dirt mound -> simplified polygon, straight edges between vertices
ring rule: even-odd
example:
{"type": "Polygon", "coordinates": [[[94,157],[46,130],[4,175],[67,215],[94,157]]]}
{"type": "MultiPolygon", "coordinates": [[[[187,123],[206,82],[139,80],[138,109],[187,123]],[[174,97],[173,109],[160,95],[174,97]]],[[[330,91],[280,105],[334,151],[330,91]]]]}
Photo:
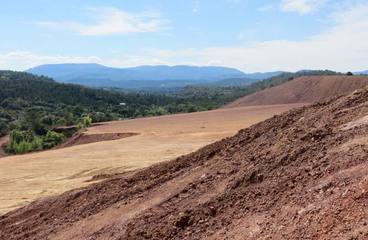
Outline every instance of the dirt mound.
{"type": "Polygon", "coordinates": [[[368,120],[368,88],[325,102],[289,111],[243,130],[233,137],[225,139],[205,147],[198,151],[169,162],[159,164],[137,172],[118,176],[97,184],[36,202],[0,217],[0,239],[182,239],[368,239],[368,120]]]}
{"type": "Polygon", "coordinates": [[[111,133],[95,134],[91,134],[83,132],[80,132],[76,133],[70,138],[68,140],[61,144],[56,147],[57,149],[62,148],[91,143],[99,142],[104,141],[115,140],[129,137],[134,136],[139,134],[137,133],[111,133]]]}
{"type": "Polygon", "coordinates": [[[281,85],[270,88],[264,90],[241,98],[225,106],[226,107],[252,106],[259,105],[286,104],[289,103],[312,103],[324,100],[339,95],[346,94],[355,90],[368,86],[368,76],[346,76],[341,75],[337,76],[308,76],[297,78],[281,85]]]}

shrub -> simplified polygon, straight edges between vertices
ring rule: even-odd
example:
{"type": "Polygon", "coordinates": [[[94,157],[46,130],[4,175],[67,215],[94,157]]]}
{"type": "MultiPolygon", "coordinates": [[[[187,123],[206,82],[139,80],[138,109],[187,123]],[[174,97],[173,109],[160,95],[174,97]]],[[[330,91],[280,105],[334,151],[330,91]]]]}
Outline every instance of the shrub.
{"type": "Polygon", "coordinates": [[[88,116],[83,117],[80,121],[79,121],[77,125],[77,129],[82,129],[88,127],[92,124],[92,118],[88,116]]]}
{"type": "Polygon", "coordinates": [[[65,138],[64,134],[63,133],[59,133],[52,131],[48,131],[46,135],[43,137],[43,141],[42,145],[43,149],[49,149],[63,142],[65,138]]]}
{"type": "Polygon", "coordinates": [[[42,143],[43,143],[42,139],[36,136],[35,136],[30,132],[25,131],[13,130],[10,135],[10,143],[7,147],[7,152],[18,154],[21,154],[34,151],[42,150],[42,143]]]}

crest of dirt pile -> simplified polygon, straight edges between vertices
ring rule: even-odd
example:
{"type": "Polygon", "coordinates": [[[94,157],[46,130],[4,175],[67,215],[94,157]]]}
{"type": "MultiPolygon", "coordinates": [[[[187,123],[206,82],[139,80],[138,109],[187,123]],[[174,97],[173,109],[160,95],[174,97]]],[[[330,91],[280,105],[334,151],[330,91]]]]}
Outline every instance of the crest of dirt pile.
{"type": "Polygon", "coordinates": [[[293,110],[243,130],[233,137],[225,139],[205,147],[194,153],[126,175],[121,175],[85,188],[68,192],[59,196],[37,201],[27,206],[0,217],[0,239],[368,239],[368,90],[366,89],[321,103],[293,110]]]}
{"type": "Polygon", "coordinates": [[[95,134],[91,134],[83,132],[77,132],[70,138],[65,141],[65,142],[61,144],[56,147],[57,149],[62,148],[92,143],[104,141],[116,140],[133,136],[138,135],[138,133],[109,133],[95,134]]]}
{"type": "Polygon", "coordinates": [[[308,76],[300,77],[285,83],[241,98],[225,106],[226,107],[236,107],[245,106],[266,105],[279,104],[296,103],[312,103],[322,101],[334,96],[346,94],[355,90],[368,86],[368,76],[352,76],[338,75],[336,76],[308,76]]]}

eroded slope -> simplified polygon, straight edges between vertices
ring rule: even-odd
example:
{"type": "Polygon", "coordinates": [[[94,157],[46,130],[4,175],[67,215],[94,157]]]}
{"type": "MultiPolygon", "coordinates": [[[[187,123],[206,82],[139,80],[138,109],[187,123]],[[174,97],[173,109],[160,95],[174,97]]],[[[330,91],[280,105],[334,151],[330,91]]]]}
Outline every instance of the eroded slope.
{"type": "Polygon", "coordinates": [[[81,189],[68,192],[60,196],[39,201],[0,217],[0,238],[13,239],[368,239],[368,120],[368,89],[321,103],[297,109],[272,118],[241,131],[236,135],[205,147],[194,153],[133,173],[117,176],[112,179],[81,189]]]}

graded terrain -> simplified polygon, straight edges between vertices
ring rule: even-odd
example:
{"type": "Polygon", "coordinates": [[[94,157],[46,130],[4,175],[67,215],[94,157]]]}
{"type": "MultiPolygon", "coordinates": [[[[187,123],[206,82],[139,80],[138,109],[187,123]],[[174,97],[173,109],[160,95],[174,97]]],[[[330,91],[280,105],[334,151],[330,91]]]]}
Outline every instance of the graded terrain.
{"type": "MultiPolygon", "coordinates": [[[[364,89],[320,103],[295,109],[244,129],[234,136],[209,145],[193,153],[128,174],[117,175],[111,179],[80,189],[67,192],[59,196],[37,201],[25,207],[9,213],[0,217],[0,238],[13,239],[368,239],[368,140],[368,89],[364,89]]],[[[91,145],[89,150],[93,151],[96,145],[91,145]]]]}
{"type": "MultiPolygon", "coordinates": [[[[274,106],[251,107],[228,109],[223,109],[212,111],[187,114],[181,114],[113,122],[90,128],[84,133],[94,139],[84,138],[84,140],[106,140],[105,136],[121,134],[126,138],[110,141],[105,141],[46,151],[37,153],[0,158],[0,214],[24,205],[38,198],[58,194],[71,189],[87,185],[93,176],[134,170],[149,166],[155,163],[170,160],[181,155],[189,153],[217,140],[234,135],[238,130],[300,105],[278,105],[274,106]]],[[[78,140],[75,144],[81,144],[78,140]]]]}
{"type": "Polygon", "coordinates": [[[353,76],[339,75],[335,76],[306,76],[297,78],[283,84],[263,90],[241,98],[225,106],[228,107],[235,107],[246,106],[263,105],[278,104],[301,103],[312,103],[324,100],[337,95],[345,94],[358,89],[368,86],[368,76],[353,76]]]}

